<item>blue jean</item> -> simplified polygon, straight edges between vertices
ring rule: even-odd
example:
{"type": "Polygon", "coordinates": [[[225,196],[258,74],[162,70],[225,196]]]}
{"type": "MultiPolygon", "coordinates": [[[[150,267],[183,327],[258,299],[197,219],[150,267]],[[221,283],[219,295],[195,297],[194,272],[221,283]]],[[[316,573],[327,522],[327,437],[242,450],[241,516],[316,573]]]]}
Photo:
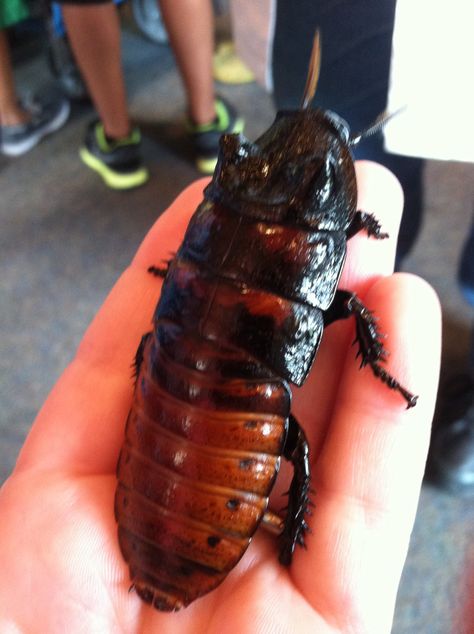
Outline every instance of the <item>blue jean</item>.
{"type": "MultiPolygon", "coordinates": [[[[55,36],[62,37],[66,34],[66,30],[62,15],[61,4],[96,4],[109,2],[111,0],[68,0],[56,0],[51,2],[52,24],[55,36]]],[[[120,4],[125,0],[114,0],[115,4],[120,4]]]]}
{"type": "MultiPolygon", "coordinates": [[[[316,27],[320,28],[322,47],[322,60],[320,77],[313,106],[333,110],[346,119],[354,132],[366,128],[386,107],[389,77],[392,38],[396,0],[291,0],[277,0],[277,14],[273,53],[274,97],[278,109],[299,107],[304,88],[309,57],[316,27]]],[[[405,205],[398,245],[397,258],[399,263],[411,249],[418,235],[422,216],[422,182],[423,160],[390,154],[384,151],[381,134],[361,142],[355,151],[356,158],[370,159],[383,164],[396,174],[405,192],[405,205]]]]}

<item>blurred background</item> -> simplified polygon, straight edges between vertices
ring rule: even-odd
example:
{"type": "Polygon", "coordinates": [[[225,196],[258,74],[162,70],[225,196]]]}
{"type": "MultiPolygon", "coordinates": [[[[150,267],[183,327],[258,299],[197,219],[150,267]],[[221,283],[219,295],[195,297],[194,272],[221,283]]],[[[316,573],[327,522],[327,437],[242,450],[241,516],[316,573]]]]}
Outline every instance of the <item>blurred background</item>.
{"type": "MultiPolygon", "coordinates": [[[[83,140],[84,130],[94,112],[74,68],[59,27],[43,19],[39,12],[8,31],[18,89],[68,96],[73,109],[66,125],[19,159],[0,155],[0,364],[0,482],[7,477],[39,407],[72,356],[87,325],[155,219],[187,184],[199,176],[189,156],[184,129],[185,95],[155,2],[141,0],[121,5],[122,55],[131,116],[143,132],[143,155],[152,177],[145,186],[124,193],[110,189],[80,163],[77,151],[83,140]]],[[[471,498],[449,494],[427,479],[422,491],[416,523],[396,607],[393,634],[472,634],[474,583],[474,508],[471,498]]],[[[427,160],[423,175],[424,208],[422,228],[411,253],[403,260],[402,268],[426,278],[438,292],[443,308],[443,368],[447,376],[467,366],[473,311],[462,298],[456,280],[460,250],[470,226],[474,199],[474,168],[473,164],[427,160]]],[[[252,140],[270,124],[275,114],[275,101],[265,86],[246,77],[244,83],[216,82],[217,92],[228,99],[246,120],[246,135],[252,140]]],[[[216,44],[229,41],[232,26],[227,2],[216,3],[216,44]]]]}

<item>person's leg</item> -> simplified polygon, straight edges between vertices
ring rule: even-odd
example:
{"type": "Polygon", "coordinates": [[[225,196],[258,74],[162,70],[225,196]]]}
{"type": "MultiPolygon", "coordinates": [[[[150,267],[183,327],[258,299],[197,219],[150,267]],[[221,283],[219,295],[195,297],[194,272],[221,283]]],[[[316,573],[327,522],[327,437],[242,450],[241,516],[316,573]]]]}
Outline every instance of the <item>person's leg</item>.
{"type": "Polygon", "coordinates": [[[30,116],[21,106],[17,96],[9,47],[5,30],[0,30],[0,125],[5,126],[10,126],[19,125],[27,122],[30,116]]]}
{"type": "Polygon", "coordinates": [[[138,129],[133,128],[129,117],[125,85],[121,57],[121,35],[119,17],[115,6],[111,0],[59,0],[62,6],[63,17],[72,51],[86,84],[100,120],[92,122],[88,128],[84,144],[80,149],[80,157],[87,166],[99,174],[108,186],[115,189],[128,189],[142,185],[149,179],[148,170],[143,166],[140,152],[141,138],[138,129]]]}
{"type": "MultiPolygon", "coordinates": [[[[59,0],[63,6],[63,14],[72,48],[102,122],[105,140],[100,130],[90,137],[86,150],[81,152],[82,159],[93,169],[99,172],[111,187],[120,187],[117,174],[110,174],[111,161],[108,157],[107,139],[119,139],[128,135],[131,129],[127,107],[120,53],[120,31],[118,17],[115,7],[109,2],[102,0],[59,0]]],[[[213,27],[212,6],[210,0],[163,0],[162,8],[169,35],[188,96],[189,124],[197,155],[197,165],[199,170],[205,173],[212,173],[217,159],[218,139],[222,133],[241,131],[242,124],[231,107],[222,100],[215,98],[212,75],[213,27]]]]}
{"type": "MultiPolygon", "coordinates": [[[[388,90],[396,0],[366,0],[356,3],[351,0],[342,0],[332,3],[309,0],[277,1],[277,13],[273,52],[273,74],[275,103],[278,109],[299,108],[305,82],[308,62],[315,29],[320,29],[322,43],[321,70],[314,102],[315,107],[333,110],[348,121],[353,133],[363,129],[373,122],[386,107],[388,90]]],[[[378,136],[363,140],[355,150],[355,158],[374,160],[391,169],[401,182],[405,196],[405,205],[399,237],[397,253],[397,267],[410,251],[418,235],[422,217],[423,198],[422,184],[423,160],[415,157],[405,157],[389,154],[384,150],[382,137],[378,136]]]]}
{"type": "Polygon", "coordinates": [[[159,0],[164,21],[186,91],[188,104],[188,127],[194,147],[197,168],[201,173],[210,174],[214,171],[217,160],[220,136],[224,133],[234,133],[242,131],[243,123],[232,106],[221,98],[215,97],[212,70],[212,60],[214,40],[214,21],[211,0],[159,0]]]}
{"type": "Polygon", "coordinates": [[[214,18],[211,0],[159,0],[162,14],[176,60],[187,93],[189,116],[195,124],[205,124],[211,122],[216,116],[212,70],[212,59],[214,43],[214,18]]]}
{"type": "Polygon", "coordinates": [[[71,47],[87,86],[92,100],[102,122],[106,135],[111,138],[122,138],[128,136],[131,130],[121,59],[120,23],[115,5],[111,2],[91,4],[63,4],[63,15],[71,47]]]}
{"type": "Polygon", "coordinates": [[[5,30],[0,29],[0,153],[10,156],[18,156],[32,149],[41,139],[62,127],[68,118],[70,110],[68,101],[64,99],[43,100],[22,104],[17,95],[9,46],[5,30]]]}

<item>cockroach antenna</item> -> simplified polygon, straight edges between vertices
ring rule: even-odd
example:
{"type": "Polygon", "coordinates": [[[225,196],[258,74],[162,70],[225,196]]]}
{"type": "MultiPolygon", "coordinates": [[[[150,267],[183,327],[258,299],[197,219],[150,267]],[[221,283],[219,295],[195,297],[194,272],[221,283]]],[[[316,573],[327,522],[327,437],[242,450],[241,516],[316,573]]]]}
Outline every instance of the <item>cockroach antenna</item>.
{"type": "Polygon", "coordinates": [[[373,123],[366,128],[352,135],[349,140],[349,146],[356,146],[361,140],[374,135],[380,132],[390,120],[399,115],[406,108],[404,106],[391,113],[384,111],[380,114],[378,116],[373,123]]]}
{"type": "Polygon", "coordinates": [[[321,39],[319,30],[316,30],[313,41],[313,45],[310,58],[306,82],[301,105],[301,109],[307,109],[309,106],[315,94],[319,77],[321,64],[321,39]]]}

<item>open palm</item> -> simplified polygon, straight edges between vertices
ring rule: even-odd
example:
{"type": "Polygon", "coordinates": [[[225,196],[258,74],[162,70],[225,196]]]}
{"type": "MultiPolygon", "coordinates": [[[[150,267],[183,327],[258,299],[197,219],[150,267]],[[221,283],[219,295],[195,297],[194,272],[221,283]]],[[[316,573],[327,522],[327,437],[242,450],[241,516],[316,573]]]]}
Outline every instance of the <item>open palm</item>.
{"type": "MultiPolygon", "coordinates": [[[[440,326],[438,302],[428,285],[410,275],[391,275],[402,197],[398,184],[386,170],[369,162],[356,165],[360,192],[359,208],[375,213],[392,237],[380,243],[361,234],[352,239],[341,286],[356,291],[380,318],[380,331],[387,333],[388,369],[420,397],[418,406],[408,412],[401,397],[376,380],[368,368],[359,371],[352,345],[354,323],[335,323],[326,331],[316,364],[303,388],[294,391],[293,412],[305,428],[311,449],[315,509],[309,520],[312,531],[307,540],[307,551],[299,548],[289,569],[278,564],[275,538],[260,529],[241,561],[217,589],[178,613],[161,613],[142,602],[130,588],[129,572],[119,550],[113,510],[116,465],[132,395],[131,363],[142,334],[150,329],[151,316],[159,293],[160,281],[147,273],[148,265],[158,264],[177,248],[190,216],[201,198],[204,180],[186,189],[148,234],[129,268],[122,275],[87,332],[71,365],[66,369],[39,414],[13,472],[0,493],[0,559],[3,573],[0,584],[0,631],[7,633],[89,633],[188,632],[194,634],[230,633],[389,632],[398,584],[414,519],[427,449],[438,374],[440,326]]],[[[274,491],[272,506],[277,509],[284,505],[281,493],[290,474],[284,469],[274,491]]]]}

